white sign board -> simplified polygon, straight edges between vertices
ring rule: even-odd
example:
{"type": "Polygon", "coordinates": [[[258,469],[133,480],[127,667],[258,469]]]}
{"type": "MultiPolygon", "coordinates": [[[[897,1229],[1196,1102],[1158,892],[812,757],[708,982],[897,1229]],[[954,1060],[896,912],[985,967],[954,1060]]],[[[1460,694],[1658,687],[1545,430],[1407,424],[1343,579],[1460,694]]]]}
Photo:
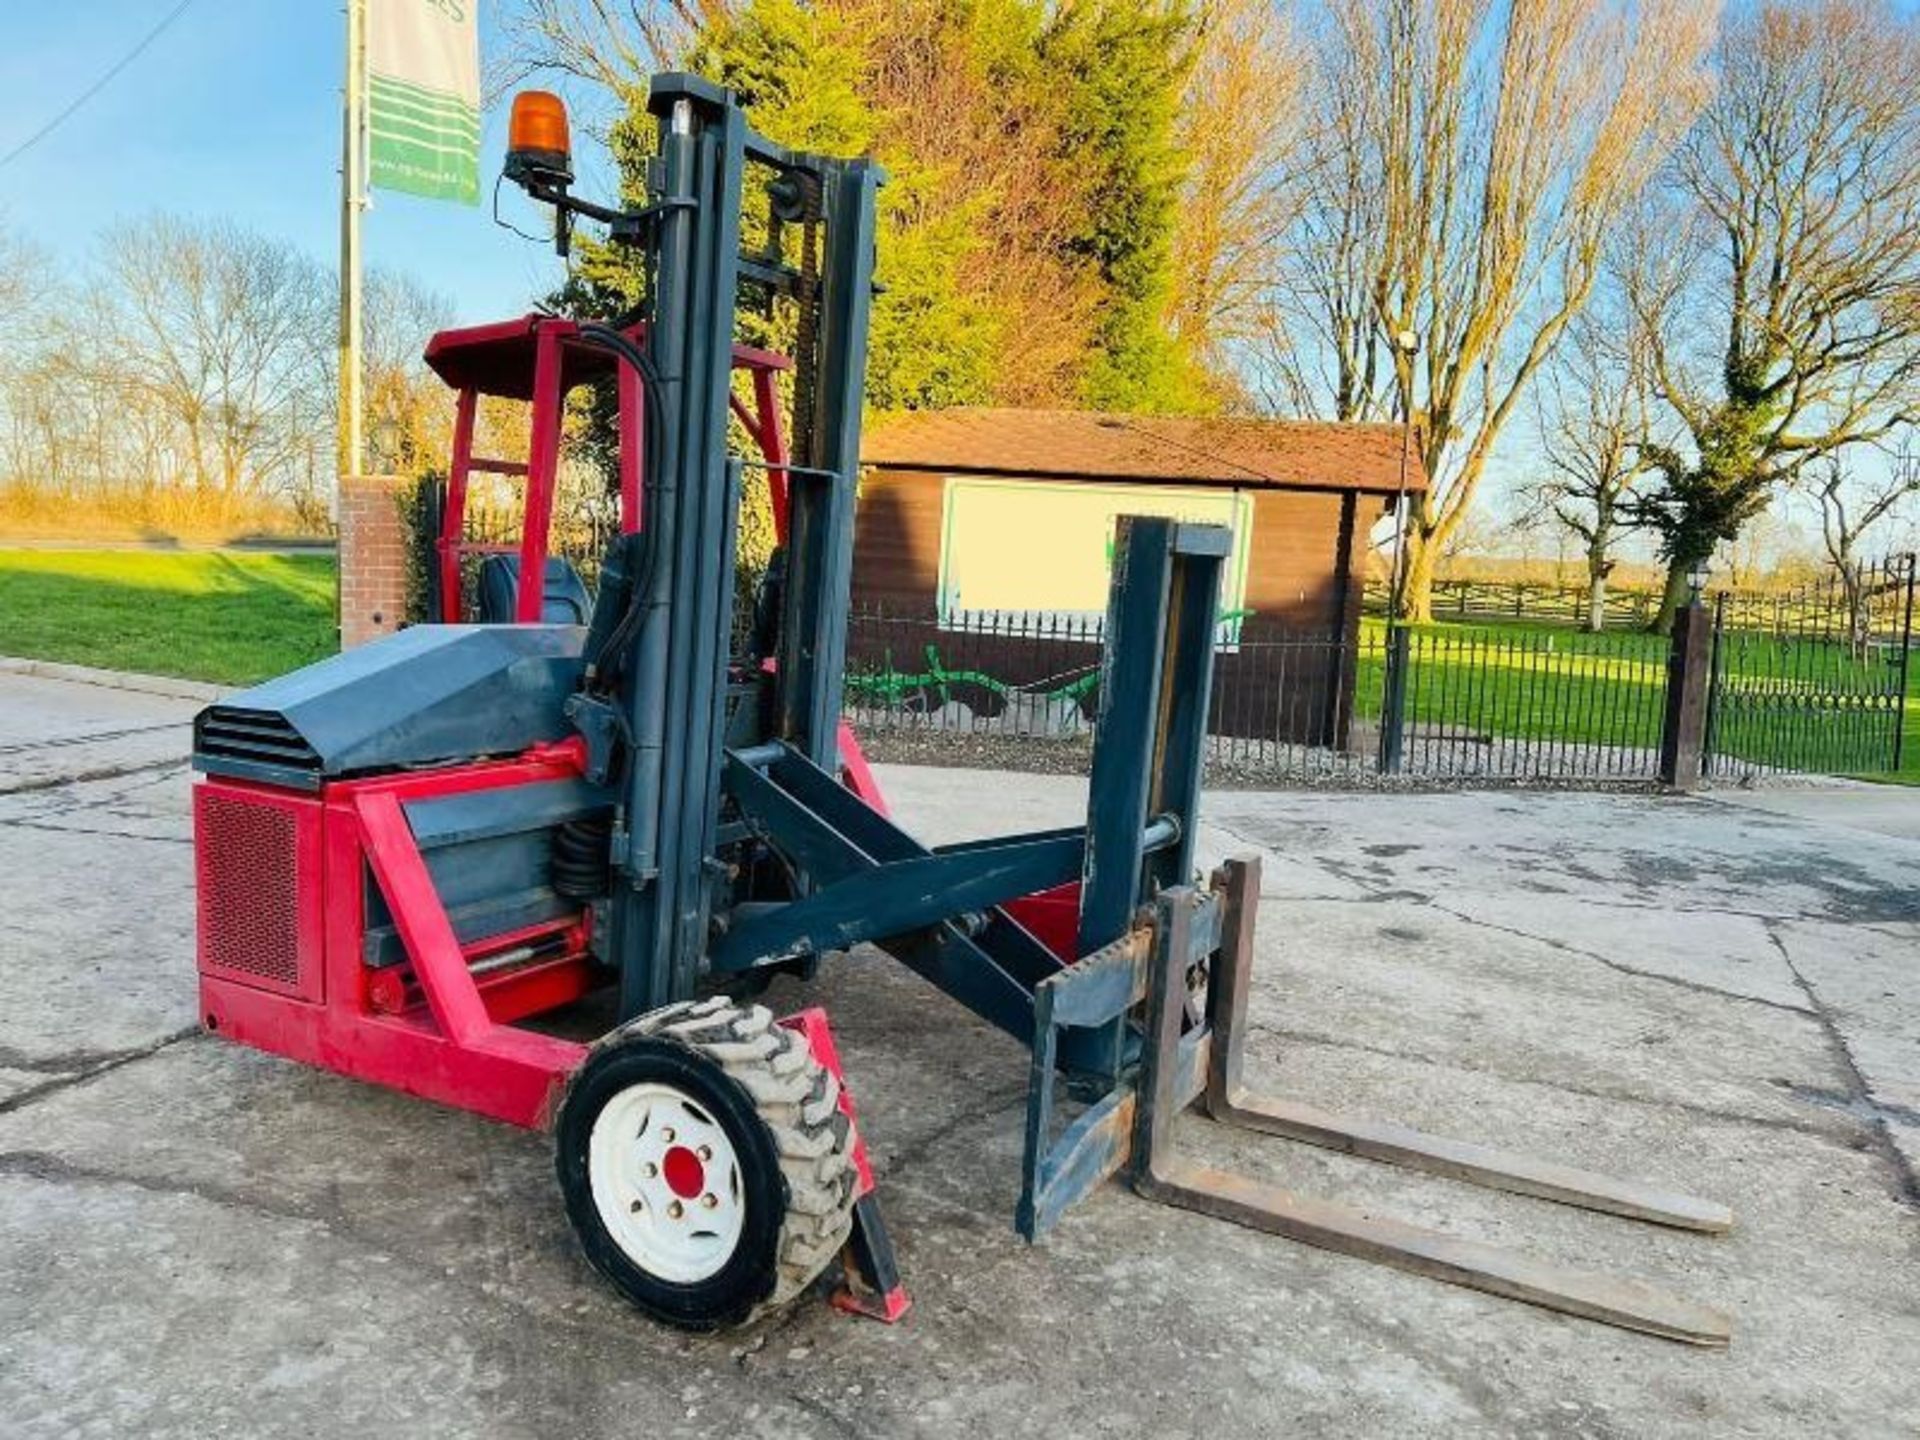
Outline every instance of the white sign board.
{"type": "Polygon", "coordinates": [[[947,629],[990,629],[1014,617],[1093,624],[1095,634],[1104,620],[1110,583],[1116,519],[1123,515],[1151,515],[1227,526],[1233,533],[1233,548],[1222,577],[1223,640],[1235,640],[1244,611],[1248,553],[1253,521],[1253,497],[1235,490],[1047,481],[955,476],[945,482],[938,594],[940,624],[947,629]]]}

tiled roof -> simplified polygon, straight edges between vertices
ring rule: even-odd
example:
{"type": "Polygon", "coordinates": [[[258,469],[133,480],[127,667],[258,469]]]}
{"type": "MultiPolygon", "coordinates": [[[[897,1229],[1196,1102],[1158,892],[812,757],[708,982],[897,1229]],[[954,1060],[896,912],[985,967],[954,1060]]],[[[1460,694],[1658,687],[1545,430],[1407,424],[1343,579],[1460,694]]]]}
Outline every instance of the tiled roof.
{"type": "MultiPolygon", "coordinates": [[[[1395,492],[1400,484],[1405,437],[1401,425],[1128,416],[1079,411],[967,408],[900,413],[870,422],[862,444],[862,463],[876,468],[1225,485],[1395,492]]],[[[1407,489],[1424,490],[1426,481],[1416,438],[1404,454],[1407,489]]]]}

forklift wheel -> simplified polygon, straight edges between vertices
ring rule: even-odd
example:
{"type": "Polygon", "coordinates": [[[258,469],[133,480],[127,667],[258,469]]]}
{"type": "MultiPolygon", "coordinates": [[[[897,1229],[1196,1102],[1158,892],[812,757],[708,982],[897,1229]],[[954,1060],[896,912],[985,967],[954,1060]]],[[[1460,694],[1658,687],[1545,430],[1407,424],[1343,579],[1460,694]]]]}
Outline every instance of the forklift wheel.
{"type": "Polygon", "coordinates": [[[826,1268],[849,1238],[855,1194],[850,1125],[839,1107],[839,1081],[814,1059],[803,1035],[777,1025],[766,1007],[741,1008],[715,997],[668,1006],[638,1018],[603,1038],[571,1081],[556,1126],[556,1169],[570,1220],[591,1263],[636,1306],[657,1320],[690,1330],[710,1330],[743,1323],[794,1298],[826,1268]]]}

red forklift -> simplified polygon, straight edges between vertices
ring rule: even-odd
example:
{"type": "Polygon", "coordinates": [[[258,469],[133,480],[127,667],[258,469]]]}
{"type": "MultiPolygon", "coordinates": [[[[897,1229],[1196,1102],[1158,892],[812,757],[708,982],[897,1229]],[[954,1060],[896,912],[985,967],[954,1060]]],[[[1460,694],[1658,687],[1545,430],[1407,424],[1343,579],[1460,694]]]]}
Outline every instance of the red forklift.
{"type": "Polygon", "coordinates": [[[620,324],[539,317],[437,337],[428,360],[461,394],[440,559],[440,617],[225,699],[196,717],[194,802],[201,1014],[206,1028],[240,1043],[553,1135],[559,1190],[587,1260],[653,1318],[696,1330],[736,1324],[790,1301],[840,1260],[843,1303],[895,1320],[906,1304],[826,1018],[818,1009],[779,1020],[749,998],[760,983],[872,943],[1032,1055],[1019,1232],[1037,1240],[1084,1194],[1118,1173],[1151,1198],[1594,1319],[1701,1344],[1725,1343],[1725,1317],[1641,1285],[1564,1269],[1194,1165],[1177,1154],[1174,1119],[1198,1100],[1215,1119],[1496,1187],[1682,1228],[1722,1230],[1731,1217],[1705,1201],[1247,1094],[1240,1079],[1259,869],[1245,860],[1196,878],[1195,845],[1226,530],[1149,517],[1118,526],[1086,823],[928,848],[886,814],[842,723],[841,694],[875,233],[876,165],[794,152],[754,132],[737,97],[701,78],[669,73],[651,82],[657,141],[644,204],[620,210],[575,196],[564,110],[537,91],[515,99],[506,176],[554,211],[557,246],[585,219],[645,262],[646,305],[620,324]],[[621,522],[590,597],[548,555],[561,400],[570,386],[611,376],[618,395],[621,522]],[[468,476],[490,469],[525,481],[527,522],[517,547],[481,556],[480,614],[467,615],[460,579],[468,476]],[[771,479],[781,542],[748,624],[736,624],[735,537],[746,468],[771,479]],[[483,393],[530,400],[533,440],[524,475],[473,453],[474,409],[483,393]],[[746,304],[793,306],[798,341],[790,358],[738,346],[735,317],[746,304]],[[763,243],[742,251],[745,206],[764,206],[763,243]],[[756,453],[730,450],[736,418],[756,453]]]}

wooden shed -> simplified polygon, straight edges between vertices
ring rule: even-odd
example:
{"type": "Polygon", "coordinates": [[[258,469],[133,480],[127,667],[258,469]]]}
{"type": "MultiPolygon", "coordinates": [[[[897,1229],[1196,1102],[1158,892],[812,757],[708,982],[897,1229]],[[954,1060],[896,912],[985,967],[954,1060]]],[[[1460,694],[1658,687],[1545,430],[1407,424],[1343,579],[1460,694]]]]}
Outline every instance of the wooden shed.
{"type": "MultiPolygon", "coordinates": [[[[936,645],[940,635],[987,634],[1044,619],[1097,625],[1104,608],[1114,518],[1124,513],[1162,514],[1227,525],[1236,537],[1223,602],[1221,679],[1229,682],[1241,639],[1278,635],[1326,642],[1326,674],[1298,677],[1288,713],[1317,715],[1318,743],[1342,743],[1352,684],[1351,642],[1357,633],[1369,532],[1400,491],[1417,492],[1427,483],[1417,450],[1398,425],[1124,416],[1086,412],[981,408],[907,413],[874,421],[867,429],[856,518],[853,590],[856,612],[920,617],[936,645]]],[[[1009,684],[1025,683],[1019,649],[1008,647],[1009,684]]],[[[1275,738],[1299,738],[1300,723],[1287,722],[1275,738]]]]}

